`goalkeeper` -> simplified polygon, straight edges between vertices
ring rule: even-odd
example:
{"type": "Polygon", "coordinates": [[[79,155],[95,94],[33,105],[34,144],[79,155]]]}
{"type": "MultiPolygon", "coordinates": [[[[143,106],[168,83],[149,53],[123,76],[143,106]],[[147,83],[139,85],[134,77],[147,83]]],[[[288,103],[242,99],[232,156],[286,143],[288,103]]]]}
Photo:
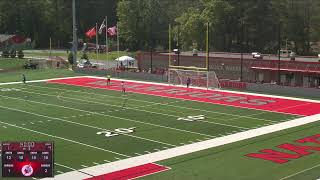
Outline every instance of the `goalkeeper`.
{"type": "Polygon", "coordinates": [[[188,77],[186,82],[187,86],[187,88],[189,88],[191,81],[190,77],[188,77]]]}
{"type": "Polygon", "coordinates": [[[111,76],[109,75],[107,75],[107,85],[110,85],[111,80],[111,76]]]}

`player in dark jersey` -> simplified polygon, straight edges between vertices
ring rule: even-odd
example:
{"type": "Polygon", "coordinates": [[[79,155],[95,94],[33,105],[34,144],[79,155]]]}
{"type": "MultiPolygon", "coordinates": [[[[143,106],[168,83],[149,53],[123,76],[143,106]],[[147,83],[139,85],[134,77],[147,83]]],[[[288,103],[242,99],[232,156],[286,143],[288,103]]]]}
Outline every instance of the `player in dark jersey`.
{"type": "Polygon", "coordinates": [[[22,74],[22,81],[25,85],[26,81],[26,77],[25,74],[22,74]]]}
{"type": "Polygon", "coordinates": [[[187,83],[187,88],[189,88],[191,81],[191,80],[188,76],[187,80],[186,85],[187,83]]]}
{"type": "Polygon", "coordinates": [[[111,76],[109,74],[107,77],[107,85],[110,85],[111,80],[111,76]]]}

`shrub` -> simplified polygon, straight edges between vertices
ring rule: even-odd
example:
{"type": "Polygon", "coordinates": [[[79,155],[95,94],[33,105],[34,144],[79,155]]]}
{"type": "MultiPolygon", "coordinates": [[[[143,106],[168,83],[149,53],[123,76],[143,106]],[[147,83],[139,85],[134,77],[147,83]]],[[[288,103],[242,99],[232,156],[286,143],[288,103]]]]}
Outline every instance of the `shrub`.
{"type": "Polygon", "coordinates": [[[10,56],[11,58],[15,58],[16,56],[16,50],[12,49],[10,52],[10,56]]]}
{"type": "Polygon", "coordinates": [[[85,52],[81,57],[81,59],[84,59],[89,60],[88,56],[85,52]]]}
{"type": "Polygon", "coordinates": [[[74,64],[73,61],[73,53],[69,53],[68,58],[69,63],[72,65],[74,64]]]}
{"type": "Polygon", "coordinates": [[[22,50],[19,50],[17,54],[17,55],[19,59],[23,59],[24,58],[24,54],[22,50]]]}
{"type": "Polygon", "coordinates": [[[2,52],[2,57],[5,58],[9,58],[9,51],[5,50],[2,52]]]}

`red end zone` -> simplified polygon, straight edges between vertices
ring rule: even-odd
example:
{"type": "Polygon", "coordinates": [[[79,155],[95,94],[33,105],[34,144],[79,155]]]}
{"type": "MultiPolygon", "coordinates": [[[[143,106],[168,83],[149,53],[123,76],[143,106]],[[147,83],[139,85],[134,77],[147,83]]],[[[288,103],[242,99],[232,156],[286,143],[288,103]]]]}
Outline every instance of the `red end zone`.
{"type": "MultiPolygon", "coordinates": [[[[206,90],[180,87],[170,86],[158,84],[152,84],[139,82],[125,82],[126,91],[131,92],[150,95],[166,97],[179,99],[196,101],[223,105],[260,110],[282,113],[307,116],[314,115],[320,113],[320,103],[302,101],[298,100],[294,100],[278,98],[267,97],[254,95],[249,95],[211,90],[206,90]]],[[[93,78],[87,77],[80,77],[76,78],[53,80],[47,82],[52,83],[63,84],[87,87],[94,88],[98,88],[112,90],[121,91],[121,81],[116,80],[112,80],[111,85],[107,85],[107,81],[104,79],[93,78]]]]}
{"type": "Polygon", "coordinates": [[[161,166],[157,164],[151,163],[147,164],[142,165],[114,172],[98,176],[86,179],[84,180],[125,180],[134,179],[145,176],[157,173],[164,171],[169,170],[169,168],[164,166],[161,166]]]}

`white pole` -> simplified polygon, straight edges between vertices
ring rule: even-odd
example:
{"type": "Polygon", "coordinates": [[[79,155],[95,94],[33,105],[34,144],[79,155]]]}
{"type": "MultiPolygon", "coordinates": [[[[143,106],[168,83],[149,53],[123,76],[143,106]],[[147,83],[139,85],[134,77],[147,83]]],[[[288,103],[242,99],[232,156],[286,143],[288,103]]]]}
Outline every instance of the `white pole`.
{"type": "Polygon", "coordinates": [[[98,25],[96,22],[96,60],[98,60],[98,44],[99,46],[98,39],[98,25]]]}
{"type": "Polygon", "coordinates": [[[72,49],[73,57],[73,64],[76,65],[77,61],[77,48],[78,44],[77,46],[78,41],[77,36],[76,18],[76,7],[75,0],[73,0],[72,2],[72,6],[73,22],[73,45],[72,49]]]}
{"type": "Polygon", "coordinates": [[[207,91],[209,88],[209,71],[207,71],[207,91]]]}
{"type": "Polygon", "coordinates": [[[50,46],[49,59],[51,59],[52,49],[52,40],[50,36],[49,43],[50,45],[48,46],[50,46]]]}
{"type": "MultiPolygon", "coordinates": [[[[117,55],[119,59],[119,31],[120,33],[119,29],[119,25],[117,22],[117,55]]],[[[117,68],[118,66],[118,60],[117,62],[117,68]]]]}
{"type": "Polygon", "coordinates": [[[107,65],[109,68],[108,55],[108,50],[109,52],[108,43],[108,31],[107,33],[108,29],[108,23],[107,16],[105,17],[106,27],[106,53],[107,65]]]}

